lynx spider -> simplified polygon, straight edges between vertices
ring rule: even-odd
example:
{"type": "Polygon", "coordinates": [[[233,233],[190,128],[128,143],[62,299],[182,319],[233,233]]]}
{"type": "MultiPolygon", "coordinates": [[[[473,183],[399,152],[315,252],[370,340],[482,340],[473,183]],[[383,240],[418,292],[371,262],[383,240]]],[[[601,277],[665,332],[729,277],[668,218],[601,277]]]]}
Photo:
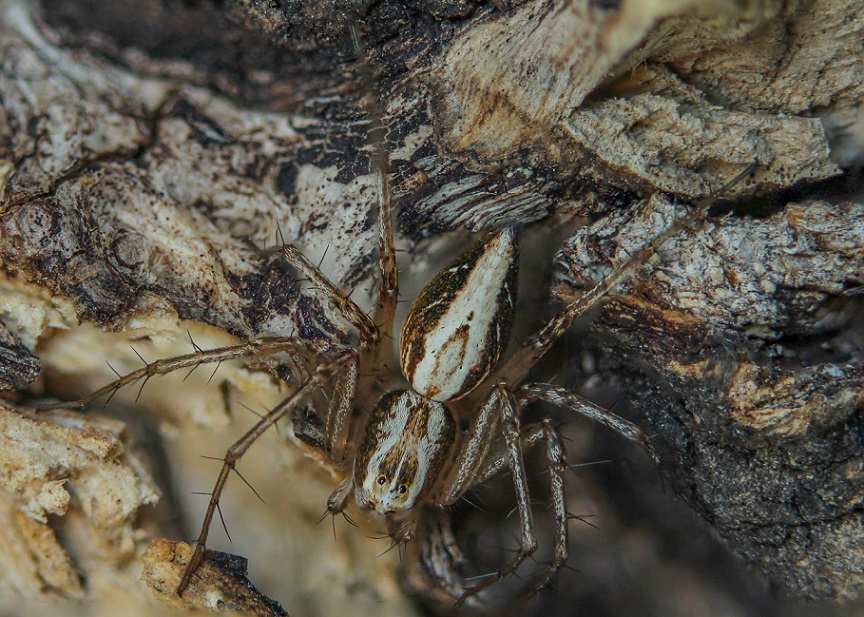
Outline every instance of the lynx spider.
{"type": "MultiPolygon", "coordinates": [[[[379,196],[377,209],[380,282],[372,318],[322,274],[295,246],[283,245],[277,253],[316,287],[360,334],[357,348],[332,353],[311,369],[300,385],[227,450],[211,496],[194,552],[176,591],[180,596],[190,584],[205,555],[208,532],[227,481],[239,460],[266,430],[301,407],[318,389],[332,389],[318,450],[328,462],[346,472],[346,478],[326,501],[328,514],[343,513],[352,494],[357,505],[382,517],[395,544],[411,541],[425,505],[445,509],[508,465],[515,490],[520,533],[518,552],[498,570],[470,586],[459,588],[447,563],[430,564],[438,589],[461,604],[518,568],[537,548],[523,450],[544,443],[555,522],[555,536],[552,560],[532,586],[532,593],[543,589],[568,558],[567,523],[564,488],[565,454],[558,431],[550,419],[522,428],[518,410],[540,399],[601,423],[644,449],[657,466],[661,462],[644,432],[634,424],[559,386],[525,381],[531,368],[540,360],[577,317],[599,301],[658,251],[665,241],[702,218],[717,197],[754,170],[751,165],[617,267],[585,294],[565,307],[523,343],[501,367],[496,368],[506,346],[514,304],[518,253],[515,230],[509,226],[482,239],[431,280],[415,300],[401,331],[400,352],[402,375],[389,369],[398,291],[398,281],[387,172],[388,156],[381,137],[373,140],[373,161],[377,171],[379,196]],[[458,418],[470,422],[467,433],[456,431],[458,418]],[[492,448],[498,434],[503,436],[504,448],[492,448]]],[[[250,356],[264,356],[281,352],[309,357],[314,354],[300,338],[271,337],[208,351],[195,346],[195,353],[152,362],[70,405],[83,406],[124,386],[185,368],[250,356]]],[[[373,119],[383,118],[375,99],[367,110],[373,119]]],[[[440,543],[455,541],[445,529],[440,543]]],[[[371,74],[361,53],[359,66],[371,74]]]]}

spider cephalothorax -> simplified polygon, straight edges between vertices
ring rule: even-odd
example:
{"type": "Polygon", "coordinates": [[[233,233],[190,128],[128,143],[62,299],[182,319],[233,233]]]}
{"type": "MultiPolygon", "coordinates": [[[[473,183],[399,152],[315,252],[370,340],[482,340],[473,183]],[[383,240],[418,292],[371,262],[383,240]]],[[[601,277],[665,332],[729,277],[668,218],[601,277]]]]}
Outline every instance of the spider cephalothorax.
{"type": "Polygon", "coordinates": [[[440,473],[455,439],[455,423],[449,411],[444,405],[410,390],[392,390],[380,399],[365,431],[365,436],[353,466],[353,482],[355,498],[360,507],[387,515],[413,508],[418,501],[429,493],[433,479],[440,473]]]}

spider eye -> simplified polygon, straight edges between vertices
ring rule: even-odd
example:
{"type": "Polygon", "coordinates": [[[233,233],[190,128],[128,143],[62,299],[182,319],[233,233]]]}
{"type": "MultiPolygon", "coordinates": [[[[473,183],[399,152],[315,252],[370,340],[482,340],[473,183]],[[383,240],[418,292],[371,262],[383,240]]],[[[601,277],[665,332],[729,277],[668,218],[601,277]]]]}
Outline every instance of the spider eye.
{"type": "Polygon", "coordinates": [[[401,494],[405,494],[407,491],[407,485],[405,484],[401,484],[399,487],[399,493],[401,494]]]}
{"type": "Polygon", "coordinates": [[[377,479],[377,483],[380,485],[384,485],[386,482],[386,475],[382,474],[377,479]]]}

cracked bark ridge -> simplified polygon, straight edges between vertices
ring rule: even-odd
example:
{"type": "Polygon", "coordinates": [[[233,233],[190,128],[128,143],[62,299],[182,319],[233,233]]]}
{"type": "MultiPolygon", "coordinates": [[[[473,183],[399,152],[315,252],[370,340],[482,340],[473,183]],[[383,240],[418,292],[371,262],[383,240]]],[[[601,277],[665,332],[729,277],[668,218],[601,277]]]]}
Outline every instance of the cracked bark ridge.
{"type": "MultiPolygon", "coordinates": [[[[658,259],[602,309],[602,324],[616,333],[624,350],[638,362],[625,382],[628,394],[667,449],[668,468],[683,496],[737,552],[792,594],[812,599],[852,596],[864,577],[864,531],[860,511],[864,496],[861,470],[864,463],[861,410],[864,405],[864,354],[860,333],[860,290],[864,281],[864,205],[811,201],[788,204],[783,210],[763,219],[729,217],[712,221],[667,243],[658,259]]],[[[557,291],[566,296],[586,283],[668,223],[675,208],[668,198],[656,197],[638,217],[610,217],[572,236],[558,257],[566,283],[557,291]]]]}
{"type": "MultiPolygon", "coordinates": [[[[314,293],[291,279],[264,254],[280,233],[315,259],[337,238],[343,241],[326,264],[328,273],[347,288],[368,284],[375,262],[371,213],[375,194],[356,82],[331,36],[321,40],[337,70],[322,78],[320,65],[299,51],[291,74],[274,71],[274,53],[253,81],[248,59],[238,60],[236,84],[227,83],[223,66],[216,84],[259,101],[268,97],[278,112],[258,111],[194,85],[188,75],[211,69],[195,46],[188,64],[113,50],[128,67],[53,46],[18,2],[7,2],[6,20],[19,35],[5,38],[3,67],[5,188],[0,253],[8,269],[75,302],[79,318],[119,328],[129,313],[168,312],[220,326],[239,336],[298,334],[323,346],[345,342],[346,326],[314,293]],[[320,90],[309,92],[305,77],[320,90]]],[[[603,196],[660,189],[698,197],[753,160],[761,162],[756,182],[783,187],[802,178],[824,178],[838,171],[827,155],[827,137],[817,119],[789,115],[784,107],[765,111],[717,106],[695,87],[650,62],[656,55],[668,63],[733,38],[748,40],[779,15],[776,5],[755,3],[740,11],[720,2],[689,17],[677,17],[652,34],[651,28],[672,9],[642,15],[591,4],[530,2],[503,13],[466,4],[430,12],[384,5],[366,16],[371,60],[379,70],[392,160],[395,201],[403,230],[416,238],[459,226],[475,229],[541,219],[562,196],[573,210],[608,208],[603,196]],[[614,69],[630,72],[605,95],[606,76],[614,69]],[[415,15],[423,15],[400,37],[398,28],[415,15]]],[[[820,81],[825,90],[845,88],[835,106],[846,109],[853,85],[820,81]]],[[[47,3],[45,17],[66,24],[70,10],[47,3]]],[[[172,11],[163,7],[150,28],[171,28],[172,11]]],[[[102,25],[91,4],[79,5],[95,31],[102,25]]],[[[123,28],[123,43],[158,46],[159,36],[133,41],[123,28]]],[[[264,29],[290,50],[283,28],[264,29]]],[[[801,15],[787,8],[785,18],[798,24],[801,15]]],[[[112,51],[100,36],[101,51],[112,51]]]]}
{"type": "MultiPolygon", "coordinates": [[[[457,152],[468,148],[483,161],[505,160],[526,146],[548,161],[577,168],[585,175],[601,174],[605,180],[640,192],[658,190],[694,197],[703,196],[732,176],[728,172],[756,159],[762,166],[756,176],[764,183],[783,187],[799,179],[825,177],[838,171],[829,160],[823,127],[818,120],[797,115],[780,104],[763,110],[746,105],[717,105],[725,97],[746,98],[749,91],[763,87],[741,76],[750,74],[751,55],[761,60],[763,37],[781,13],[779,3],[755,2],[733,8],[724,2],[704,3],[691,14],[674,15],[682,6],[662,3],[643,12],[576,2],[562,6],[552,3],[527,3],[503,18],[485,22],[456,39],[443,60],[448,72],[442,79],[441,107],[446,129],[443,135],[457,152]],[[721,91],[697,89],[702,65],[694,62],[707,49],[713,50],[711,71],[731,71],[738,78],[721,91]],[[555,148],[543,147],[537,128],[553,131],[555,148]],[[678,62],[687,67],[690,74],[673,74],[666,67],[678,62]]],[[[789,3],[783,12],[785,27],[808,30],[807,11],[796,12],[789,3]]],[[[843,66],[842,77],[824,83],[829,92],[848,92],[852,73],[843,66]]],[[[816,2],[837,21],[848,21],[853,8],[816,2]]],[[[837,108],[849,111],[860,98],[860,87],[855,86],[849,98],[838,102],[837,108]]],[[[845,27],[847,45],[855,45],[855,25],[845,27]]],[[[832,56],[815,58],[817,64],[831,64],[832,56]]]]}

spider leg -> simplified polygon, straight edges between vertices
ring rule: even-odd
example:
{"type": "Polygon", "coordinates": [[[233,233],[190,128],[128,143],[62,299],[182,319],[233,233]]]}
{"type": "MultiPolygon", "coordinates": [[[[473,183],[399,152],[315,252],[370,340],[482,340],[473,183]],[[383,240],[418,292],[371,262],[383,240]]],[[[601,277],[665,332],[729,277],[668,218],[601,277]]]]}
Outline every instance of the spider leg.
{"type": "Polygon", "coordinates": [[[659,468],[661,462],[646,433],[636,425],[576,394],[564,388],[542,383],[526,383],[519,388],[516,394],[517,401],[521,404],[526,405],[538,400],[543,400],[559,407],[571,410],[611,429],[629,441],[643,448],[659,468]]]}
{"type": "MultiPolygon", "coordinates": [[[[564,488],[564,472],[566,468],[566,456],[558,430],[548,419],[520,431],[516,410],[540,399],[570,410],[606,426],[644,449],[659,467],[660,460],[646,434],[634,424],[564,388],[542,383],[531,383],[522,385],[513,395],[502,385],[496,386],[472,423],[469,438],[462,448],[445,482],[439,502],[443,505],[453,504],[469,489],[485,482],[509,465],[517,495],[517,509],[520,519],[520,549],[514,559],[480,583],[461,593],[458,603],[465,601],[513,571],[536,550],[527,484],[522,453],[542,443],[546,443],[546,463],[550,478],[551,494],[555,520],[555,538],[552,559],[542,576],[534,583],[532,593],[540,592],[568,558],[566,502],[564,488]],[[490,448],[499,421],[505,440],[505,447],[490,448]]],[[[438,583],[446,588],[446,577],[438,583]]]]}
{"type": "Polygon", "coordinates": [[[451,505],[471,487],[483,481],[502,467],[505,459],[503,453],[488,453],[494,437],[494,428],[499,427],[504,437],[506,456],[516,493],[520,530],[520,547],[516,555],[496,572],[481,582],[463,591],[456,603],[462,603],[518,568],[521,563],[537,549],[527,476],[522,450],[524,445],[531,446],[544,440],[547,445],[547,461],[550,473],[556,521],[556,539],[553,561],[535,587],[535,591],[543,587],[567,559],[567,539],[563,473],[566,466],[564,452],[557,431],[550,422],[543,422],[526,432],[524,444],[517,412],[519,404],[505,384],[499,384],[493,388],[488,399],[472,422],[469,437],[460,450],[453,467],[446,477],[437,501],[441,505],[451,505]]]}
{"type": "MultiPolygon", "coordinates": [[[[520,441],[520,424],[517,414],[517,404],[511,392],[503,385],[497,385],[492,392],[492,396],[499,402],[500,424],[506,447],[511,474],[515,490],[520,531],[519,549],[514,557],[495,572],[480,582],[465,590],[457,600],[457,604],[461,604],[469,598],[475,595],[517,569],[525,559],[534,553],[538,547],[530,503],[528,481],[520,441]]],[[[563,496],[563,482],[559,488],[563,496]]]]}
{"type": "MultiPolygon", "coordinates": [[[[499,447],[494,450],[489,452],[478,469],[472,482],[471,487],[478,486],[483,484],[504,470],[508,465],[508,454],[507,450],[499,447]]],[[[540,424],[536,424],[525,428],[521,437],[521,445],[523,452],[527,452],[545,440],[545,432],[540,424]]]]}
{"type": "MultiPolygon", "coordinates": [[[[421,541],[407,542],[406,578],[411,587],[439,600],[443,604],[450,603],[464,592],[463,581],[458,572],[466,560],[458,545],[453,531],[451,518],[448,512],[439,508],[426,508],[419,519],[417,533],[421,541]]],[[[466,604],[475,607],[482,606],[475,598],[468,598],[466,604]]]]}
{"type": "Polygon", "coordinates": [[[186,368],[193,369],[203,364],[218,363],[239,358],[260,355],[268,355],[280,352],[286,352],[290,354],[308,354],[309,350],[305,343],[295,338],[264,338],[251,342],[208,350],[197,348],[194,353],[154,361],[116,380],[86,396],[71,402],[56,402],[39,405],[36,409],[43,410],[62,408],[83,407],[105,395],[111,395],[122,387],[143,380],[145,381],[154,376],[163,375],[186,368]]]}
{"type": "Polygon", "coordinates": [[[338,374],[333,393],[333,399],[328,414],[325,432],[325,446],[328,459],[340,467],[345,462],[347,446],[353,417],[354,403],[358,377],[358,362],[355,358],[346,365],[338,374]]]}
{"type": "Polygon", "coordinates": [[[320,366],[288,397],[264,416],[242,437],[228,448],[223,459],[223,465],[211,496],[194,552],[184,572],[177,590],[177,596],[181,595],[189,585],[193,576],[205,553],[205,545],[211,523],[228,478],[239,460],[259,437],[269,428],[292,411],[309,396],[348,366],[357,364],[357,351],[348,350],[341,353],[334,359],[320,366]]]}
{"type": "MultiPolygon", "coordinates": [[[[389,339],[392,334],[398,296],[398,272],[393,233],[391,209],[391,189],[389,179],[389,151],[386,144],[386,127],[373,69],[365,49],[356,22],[349,25],[349,34],[357,58],[356,65],[361,85],[366,94],[362,103],[370,120],[369,141],[372,150],[371,157],[372,168],[376,171],[379,198],[377,211],[378,227],[379,263],[381,278],[374,315],[374,319],[383,339],[389,339]]],[[[375,360],[386,360],[389,351],[381,351],[376,356],[375,360]]]]}
{"type": "Polygon", "coordinates": [[[343,512],[347,501],[354,491],[353,477],[349,476],[339,484],[339,485],[328,498],[327,503],[327,514],[335,515],[343,512]]]}
{"type": "Polygon", "coordinates": [[[291,420],[295,436],[314,452],[315,456],[338,467],[342,467],[346,461],[348,446],[354,415],[354,403],[358,380],[358,361],[356,358],[348,362],[337,374],[326,414],[321,417],[313,404],[295,408],[291,420]]]}
{"type": "Polygon", "coordinates": [[[539,330],[526,340],[523,344],[494,377],[495,381],[511,384],[517,384],[523,381],[532,367],[540,360],[562,334],[567,330],[574,320],[608,294],[621,283],[631,277],[637,269],[659,251],[666,241],[704,219],[711,205],[731,188],[753,172],[757,165],[752,163],[715,192],[698,202],[691,211],[675,221],[664,231],[656,236],[628,259],[617,266],[592,288],[576,300],[563,308],[539,330]]]}
{"type": "Polygon", "coordinates": [[[552,559],[543,575],[534,584],[532,592],[537,593],[546,586],[561,566],[565,564],[569,557],[566,502],[564,484],[564,473],[567,465],[565,452],[558,429],[549,420],[545,420],[531,428],[539,439],[546,442],[546,463],[550,478],[551,496],[555,520],[555,538],[552,559]]]}
{"type": "Polygon", "coordinates": [[[293,267],[312,282],[333,304],[342,315],[359,331],[362,344],[373,347],[381,339],[378,329],[367,314],[349,297],[334,284],[313,264],[303,254],[299,249],[292,245],[287,244],[278,248],[277,252],[293,267]]]}
{"type": "Polygon", "coordinates": [[[481,408],[479,413],[473,417],[469,430],[469,437],[460,448],[455,460],[442,483],[435,501],[440,505],[446,506],[451,505],[458,501],[471,486],[475,485],[478,472],[483,465],[495,435],[495,430],[499,425],[500,410],[502,405],[501,399],[504,393],[503,386],[496,386],[492,391],[481,408]]]}
{"type": "MultiPolygon", "coordinates": [[[[358,361],[356,356],[338,373],[334,391],[333,401],[330,406],[324,434],[324,456],[337,466],[342,466],[345,462],[349,437],[353,419],[354,402],[358,378],[358,361]]],[[[335,515],[344,511],[347,501],[354,491],[353,474],[347,476],[327,499],[327,514],[335,515]]]]}
{"type": "MultiPolygon", "coordinates": [[[[382,135],[373,145],[375,153],[374,161],[377,168],[379,199],[377,215],[379,226],[379,262],[381,274],[377,303],[375,308],[374,319],[384,338],[390,338],[392,334],[398,298],[398,269],[396,258],[392,221],[391,192],[388,177],[389,155],[382,135]]],[[[375,105],[369,115],[381,114],[379,105],[375,105]]]]}

